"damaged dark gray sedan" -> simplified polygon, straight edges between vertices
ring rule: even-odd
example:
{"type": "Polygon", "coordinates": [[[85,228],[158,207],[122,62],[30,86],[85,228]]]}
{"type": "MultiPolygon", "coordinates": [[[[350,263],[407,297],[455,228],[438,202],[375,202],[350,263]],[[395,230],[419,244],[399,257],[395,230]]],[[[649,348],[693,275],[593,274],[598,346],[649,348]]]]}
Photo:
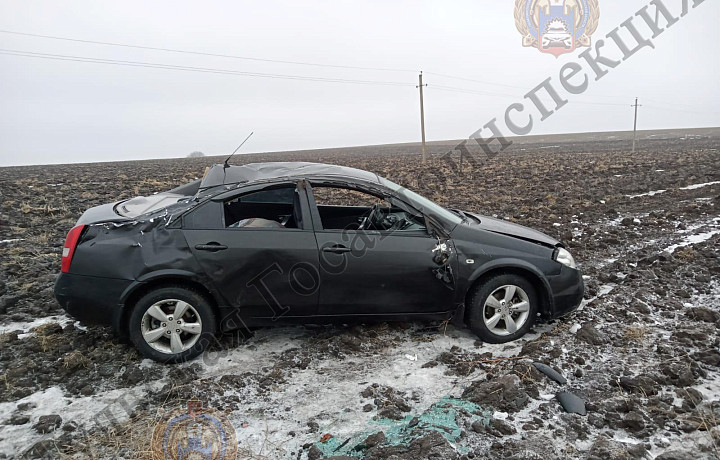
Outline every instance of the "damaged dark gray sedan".
{"type": "Polygon", "coordinates": [[[55,285],[55,297],[69,314],[84,322],[111,325],[120,335],[128,337],[144,356],[163,362],[181,362],[200,355],[219,332],[289,322],[322,323],[335,321],[428,320],[461,319],[485,342],[502,343],[522,337],[539,317],[554,318],[576,309],[583,296],[583,280],[570,253],[555,239],[528,228],[468,212],[444,208],[415,193],[370,172],[332,165],[287,162],[250,164],[243,166],[214,165],[202,179],[163,193],[100,206],[87,210],[69,233],[63,249],[62,272],[55,285]]]}

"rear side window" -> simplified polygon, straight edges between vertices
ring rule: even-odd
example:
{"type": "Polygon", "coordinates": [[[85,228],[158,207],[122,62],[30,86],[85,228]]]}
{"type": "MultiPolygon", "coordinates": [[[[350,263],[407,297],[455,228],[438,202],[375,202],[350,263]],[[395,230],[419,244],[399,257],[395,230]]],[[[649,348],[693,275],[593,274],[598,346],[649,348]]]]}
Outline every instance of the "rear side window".
{"type": "Polygon", "coordinates": [[[196,229],[200,230],[207,229],[216,229],[223,228],[222,213],[222,204],[217,202],[208,201],[202,204],[201,204],[183,217],[183,227],[189,229],[196,229]]]}
{"type": "Polygon", "coordinates": [[[242,202],[249,203],[287,204],[292,204],[296,191],[294,187],[288,187],[276,189],[263,190],[247,194],[239,198],[242,202]]]}
{"type": "Polygon", "coordinates": [[[251,192],[223,202],[224,227],[236,229],[303,229],[303,224],[300,206],[299,193],[294,185],[251,192]]]}

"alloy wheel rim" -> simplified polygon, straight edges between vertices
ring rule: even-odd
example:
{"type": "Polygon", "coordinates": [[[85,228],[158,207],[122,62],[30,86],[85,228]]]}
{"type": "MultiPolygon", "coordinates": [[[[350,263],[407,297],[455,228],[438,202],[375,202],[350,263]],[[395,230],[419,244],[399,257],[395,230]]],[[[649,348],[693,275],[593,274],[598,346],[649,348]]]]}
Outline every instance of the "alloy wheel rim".
{"type": "Polygon", "coordinates": [[[483,309],[483,320],[489,331],[498,336],[507,336],[515,333],[525,325],[529,318],[530,304],[529,298],[526,292],[518,286],[514,285],[505,285],[496,289],[489,295],[484,304],[483,309]]]}
{"type": "Polygon", "coordinates": [[[141,321],[141,333],[146,343],[155,350],[165,354],[178,354],[190,349],[198,340],[202,332],[202,321],[196,309],[187,302],[176,299],[165,299],[155,303],[148,308],[141,321]]]}

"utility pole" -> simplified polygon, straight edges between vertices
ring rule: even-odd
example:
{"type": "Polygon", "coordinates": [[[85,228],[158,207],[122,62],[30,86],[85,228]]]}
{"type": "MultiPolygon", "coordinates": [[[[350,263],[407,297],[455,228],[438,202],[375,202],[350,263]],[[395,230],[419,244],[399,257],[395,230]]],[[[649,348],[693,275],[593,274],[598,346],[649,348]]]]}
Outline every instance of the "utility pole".
{"type": "Polygon", "coordinates": [[[638,104],[638,99],[636,96],[635,104],[630,106],[635,108],[634,126],[633,139],[633,143],[632,152],[634,153],[636,149],[637,135],[637,127],[638,109],[641,105],[638,104]]]}
{"type": "Polygon", "coordinates": [[[419,75],[419,83],[420,101],[421,123],[422,145],[422,161],[426,162],[427,158],[426,149],[425,124],[424,117],[424,106],[423,91],[423,87],[428,85],[423,85],[422,70],[419,75]]]}

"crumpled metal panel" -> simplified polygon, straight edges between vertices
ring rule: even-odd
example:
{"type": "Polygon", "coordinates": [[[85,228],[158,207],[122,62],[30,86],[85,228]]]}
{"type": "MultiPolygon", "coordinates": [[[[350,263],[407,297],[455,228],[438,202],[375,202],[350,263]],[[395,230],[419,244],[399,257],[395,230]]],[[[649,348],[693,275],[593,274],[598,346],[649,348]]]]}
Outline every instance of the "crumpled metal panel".
{"type": "Polygon", "coordinates": [[[211,167],[201,182],[201,189],[223,185],[245,182],[252,182],[260,180],[288,177],[333,176],[352,178],[374,183],[379,183],[378,176],[373,173],[353,168],[340,166],[305,162],[269,162],[267,163],[256,163],[239,166],[231,166],[227,168],[220,164],[211,167]]]}
{"type": "Polygon", "coordinates": [[[136,280],[147,274],[158,270],[179,269],[192,271],[199,269],[182,233],[182,229],[167,228],[173,214],[168,214],[141,221],[114,222],[89,225],[76,249],[71,268],[71,273],[83,274],[95,276],[136,280]]]}

